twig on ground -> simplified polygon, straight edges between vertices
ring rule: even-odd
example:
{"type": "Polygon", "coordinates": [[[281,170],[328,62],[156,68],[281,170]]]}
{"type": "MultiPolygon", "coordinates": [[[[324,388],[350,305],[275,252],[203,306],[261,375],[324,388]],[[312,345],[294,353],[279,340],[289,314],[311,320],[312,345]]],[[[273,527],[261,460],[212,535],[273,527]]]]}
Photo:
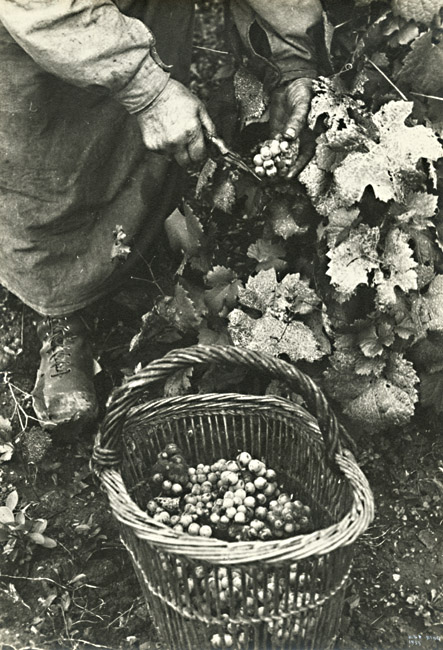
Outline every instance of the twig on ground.
{"type": "Polygon", "coordinates": [[[111,621],[107,626],[108,629],[117,621],[119,620],[126,615],[131,613],[135,605],[134,601],[129,608],[111,621]]]}
{"type": "Polygon", "coordinates": [[[14,410],[11,417],[11,421],[16,414],[20,424],[21,430],[21,434],[27,429],[29,420],[36,422],[41,425],[45,424],[43,421],[35,417],[28,414],[20,403],[16,396],[15,391],[17,391],[23,395],[27,399],[32,398],[31,394],[12,383],[8,377],[5,383],[7,384],[13,400],[14,404],[14,410]]]}

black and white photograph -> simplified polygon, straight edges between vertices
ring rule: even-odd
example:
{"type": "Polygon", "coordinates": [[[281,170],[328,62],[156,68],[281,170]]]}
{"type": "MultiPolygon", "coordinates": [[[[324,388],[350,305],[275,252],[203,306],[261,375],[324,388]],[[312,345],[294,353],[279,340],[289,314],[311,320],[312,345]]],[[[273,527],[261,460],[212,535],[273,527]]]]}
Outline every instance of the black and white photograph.
{"type": "Polygon", "coordinates": [[[0,650],[443,650],[443,0],[0,0],[0,650]]]}

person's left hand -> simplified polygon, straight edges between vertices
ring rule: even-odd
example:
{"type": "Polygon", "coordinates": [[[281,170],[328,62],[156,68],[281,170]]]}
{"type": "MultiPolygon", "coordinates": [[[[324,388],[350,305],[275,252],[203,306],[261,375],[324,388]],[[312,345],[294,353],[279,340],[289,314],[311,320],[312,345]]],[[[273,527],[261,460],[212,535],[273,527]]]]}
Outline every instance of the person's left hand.
{"type": "Polygon", "coordinates": [[[289,140],[300,138],[300,147],[299,154],[287,177],[291,178],[300,173],[312,157],[315,144],[306,127],[306,123],[313,93],[311,78],[300,78],[288,83],[284,86],[277,88],[272,94],[270,108],[270,120],[271,136],[278,134],[289,140]]]}

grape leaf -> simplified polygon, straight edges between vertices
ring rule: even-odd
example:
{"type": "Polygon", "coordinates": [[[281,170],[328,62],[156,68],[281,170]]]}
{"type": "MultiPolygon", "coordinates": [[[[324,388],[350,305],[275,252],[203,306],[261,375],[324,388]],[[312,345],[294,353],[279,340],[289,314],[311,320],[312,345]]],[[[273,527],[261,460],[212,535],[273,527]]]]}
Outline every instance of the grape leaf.
{"type": "Polygon", "coordinates": [[[281,244],[272,242],[271,240],[263,239],[258,239],[255,243],[250,245],[247,252],[247,256],[257,260],[258,264],[256,266],[257,271],[270,269],[272,268],[276,270],[281,271],[287,267],[287,262],[283,259],[286,255],[286,250],[281,244]]]}
{"type": "Polygon", "coordinates": [[[202,320],[201,316],[197,311],[193,302],[190,297],[188,292],[183,288],[181,284],[177,284],[175,288],[174,297],[169,301],[163,302],[163,308],[159,312],[165,317],[169,324],[174,325],[179,332],[186,333],[197,330],[202,320]]]}
{"type": "Polygon", "coordinates": [[[312,362],[321,358],[323,354],[310,328],[303,323],[298,321],[284,322],[267,313],[258,319],[254,319],[239,309],[234,309],[229,316],[229,322],[228,329],[234,344],[248,349],[261,351],[274,356],[278,356],[282,354],[287,354],[291,360],[296,361],[301,359],[312,362]]]}
{"type": "Polygon", "coordinates": [[[352,208],[339,208],[333,211],[329,216],[329,221],[324,229],[329,246],[336,246],[348,237],[351,228],[355,225],[360,213],[359,209],[355,207],[352,208]]]}
{"type": "MultiPolygon", "coordinates": [[[[397,17],[398,24],[398,28],[388,40],[389,47],[394,48],[411,43],[420,35],[420,30],[416,23],[412,22],[405,23],[405,22],[397,17]]],[[[370,59],[381,67],[376,58],[378,57],[374,56],[370,59]]],[[[383,67],[388,68],[389,66],[389,60],[386,56],[386,61],[383,67]]]]}
{"type": "Polygon", "coordinates": [[[440,40],[436,39],[432,31],[427,31],[417,38],[411,46],[411,50],[404,60],[398,71],[395,80],[404,89],[427,94],[436,95],[442,88],[442,84],[441,72],[443,65],[443,44],[440,40]]]}
{"type": "Polygon", "coordinates": [[[430,25],[435,16],[438,14],[443,6],[443,2],[440,0],[392,0],[392,5],[394,12],[407,20],[412,20],[426,25],[430,25]]]}
{"type": "Polygon", "coordinates": [[[216,331],[211,329],[206,326],[200,326],[198,333],[198,342],[203,345],[228,345],[232,344],[226,331],[223,329],[220,331],[216,331]]]}
{"type": "Polygon", "coordinates": [[[46,548],[54,548],[57,546],[57,542],[54,539],[44,536],[44,540],[42,545],[46,548]]]}
{"type": "Polygon", "coordinates": [[[420,375],[420,392],[421,404],[426,407],[432,407],[439,416],[443,413],[443,372],[437,372],[435,373],[424,373],[420,375]]]}
{"type": "Polygon", "coordinates": [[[242,288],[239,289],[239,301],[244,306],[264,313],[269,307],[273,306],[275,298],[275,292],[278,284],[275,269],[261,270],[256,276],[250,276],[244,289],[242,288]]]}
{"type": "Polygon", "coordinates": [[[275,299],[273,308],[283,312],[287,310],[292,313],[303,315],[308,314],[320,306],[321,300],[313,289],[309,286],[309,282],[301,277],[299,273],[286,275],[282,280],[275,288],[275,299]]]}
{"type": "Polygon", "coordinates": [[[359,348],[365,357],[372,358],[380,356],[384,353],[386,347],[390,347],[394,343],[395,337],[392,324],[386,320],[380,320],[375,312],[372,319],[371,317],[365,320],[356,320],[349,329],[349,333],[337,336],[336,345],[337,349],[350,349],[359,348]]]}
{"type": "Polygon", "coordinates": [[[413,345],[408,351],[408,356],[413,362],[416,368],[424,372],[434,373],[439,371],[443,371],[443,332],[430,332],[426,338],[423,338],[413,345]]]}
{"type": "Polygon", "coordinates": [[[286,240],[293,236],[297,236],[306,233],[309,228],[309,223],[303,222],[297,213],[296,208],[286,197],[278,196],[274,197],[268,209],[270,216],[270,220],[274,233],[286,240]]]}
{"type": "Polygon", "coordinates": [[[235,272],[223,266],[216,266],[213,270],[209,271],[205,278],[209,289],[205,291],[204,301],[209,310],[214,315],[218,315],[225,317],[232,309],[236,305],[239,290],[242,285],[235,272]]]}
{"type": "Polygon", "coordinates": [[[182,252],[184,256],[182,264],[178,272],[180,276],[183,272],[185,265],[189,262],[192,268],[206,273],[209,269],[213,253],[212,247],[208,238],[205,234],[199,218],[187,203],[185,203],[183,214],[179,209],[175,209],[173,213],[166,219],[165,224],[166,233],[172,250],[182,252]]]}
{"type": "Polygon", "coordinates": [[[176,372],[167,379],[164,386],[164,393],[165,397],[173,397],[188,394],[191,388],[191,379],[193,372],[193,367],[182,369],[176,372]]]}
{"type": "Polygon", "coordinates": [[[417,263],[413,258],[413,252],[409,245],[407,235],[398,229],[392,229],[386,236],[384,253],[381,259],[381,268],[375,271],[374,282],[377,288],[377,294],[378,304],[381,310],[384,310],[395,303],[397,299],[396,290],[397,286],[405,292],[417,289],[417,274],[415,270],[417,263]]]}
{"type": "Polygon", "coordinates": [[[408,361],[404,360],[403,366],[394,369],[392,373],[375,380],[369,380],[367,388],[361,395],[346,406],[344,412],[353,419],[360,422],[362,426],[372,431],[381,431],[393,426],[402,426],[408,423],[415,410],[415,404],[418,399],[418,393],[415,385],[418,381],[418,377],[415,372],[412,365],[406,366],[408,361]],[[405,376],[401,374],[403,370],[408,370],[409,385],[405,385],[405,376]],[[403,378],[402,385],[396,385],[395,381],[401,376],[403,378]]]}
{"type": "Polygon", "coordinates": [[[308,195],[319,214],[327,218],[332,211],[324,203],[330,187],[330,176],[327,171],[320,168],[317,156],[314,156],[313,160],[308,164],[298,177],[298,179],[304,186],[308,195]]]}
{"type": "Polygon", "coordinates": [[[372,118],[379,131],[379,140],[376,142],[368,140],[369,148],[367,152],[352,151],[337,168],[334,172],[335,190],[339,195],[343,205],[350,206],[359,201],[367,187],[371,186],[377,199],[387,202],[392,199],[401,202],[404,198],[405,172],[416,173],[416,165],[420,158],[425,158],[434,161],[443,155],[443,149],[431,129],[421,126],[407,127],[404,122],[412,110],[413,102],[392,101],[382,107],[372,118]]]}
{"type": "Polygon", "coordinates": [[[424,192],[410,192],[406,193],[404,201],[400,203],[393,203],[389,210],[389,214],[394,217],[397,222],[403,226],[408,225],[412,225],[420,230],[434,226],[432,220],[436,212],[438,203],[438,197],[434,195],[424,192]]]}
{"type": "Polygon", "coordinates": [[[321,309],[317,309],[306,314],[303,321],[308,327],[312,333],[317,343],[322,356],[331,354],[332,348],[330,339],[328,337],[329,320],[325,308],[321,309]]]}
{"type": "Polygon", "coordinates": [[[330,260],[328,266],[327,275],[331,278],[331,282],[338,292],[338,299],[343,301],[349,299],[359,284],[368,284],[370,270],[378,269],[379,261],[377,247],[380,234],[378,228],[372,228],[362,223],[358,228],[350,232],[349,237],[343,242],[328,252],[327,255],[330,260]]]}
{"type": "MultiPolygon", "coordinates": [[[[368,382],[368,377],[372,379],[378,378],[382,374],[386,364],[386,358],[375,357],[371,359],[365,358],[361,351],[356,348],[345,348],[335,350],[332,356],[328,359],[329,367],[324,373],[324,385],[328,394],[342,404],[346,404],[356,398],[363,393],[367,386],[368,382]],[[361,367],[361,372],[357,371],[358,366],[364,362],[365,365],[361,367]]],[[[343,345],[343,342],[338,341],[338,345],[343,345]]]]}
{"type": "Polygon", "coordinates": [[[435,275],[435,270],[441,262],[441,255],[435,243],[435,236],[431,230],[421,230],[411,227],[406,230],[411,244],[414,250],[414,256],[418,263],[416,270],[418,289],[420,290],[425,287],[431,282],[435,275]]]}
{"type": "Polygon", "coordinates": [[[251,349],[262,349],[275,356],[286,353],[292,360],[303,359],[309,361],[315,361],[330,352],[330,345],[324,334],[322,327],[323,324],[319,298],[299,274],[288,275],[279,283],[274,269],[269,269],[249,278],[245,288],[239,291],[239,304],[260,313],[260,317],[254,318],[240,309],[234,309],[229,315],[228,331],[235,345],[239,345],[251,349]],[[309,319],[314,309],[318,310],[319,319],[308,324],[295,319],[296,316],[304,316],[309,319]]]}
{"type": "Polygon", "coordinates": [[[175,287],[174,296],[165,296],[159,299],[153,309],[142,316],[142,324],[140,330],[132,339],[130,345],[130,351],[142,348],[143,345],[148,345],[155,341],[160,342],[174,342],[180,340],[183,334],[196,333],[203,319],[202,313],[196,307],[188,291],[178,282],[175,287]]]}
{"type": "Polygon", "coordinates": [[[315,94],[311,102],[310,112],[308,118],[308,124],[312,130],[314,129],[319,118],[324,117],[328,131],[330,136],[349,127],[355,128],[355,123],[351,116],[353,112],[360,109],[364,106],[362,101],[356,100],[346,93],[345,86],[338,75],[332,78],[320,77],[313,82],[313,86],[315,94]]]}
{"type": "Polygon", "coordinates": [[[336,353],[330,369],[325,373],[325,386],[328,392],[342,403],[344,412],[361,427],[372,432],[385,430],[393,426],[400,426],[406,424],[413,415],[418,396],[416,385],[418,381],[418,377],[411,362],[407,361],[398,353],[391,353],[387,362],[381,374],[377,376],[372,373],[368,375],[355,375],[355,355],[342,352],[339,357],[336,353]]]}
{"type": "Polygon", "coordinates": [[[263,115],[267,107],[268,99],[265,94],[263,85],[259,79],[243,66],[240,66],[234,76],[234,88],[235,96],[239,106],[241,125],[241,129],[251,123],[259,121],[263,115]]]}
{"type": "Polygon", "coordinates": [[[203,236],[203,228],[198,218],[192,210],[188,208],[183,214],[177,207],[165,221],[165,228],[171,248],[175,251],[182,251],[186,256],[191,257],[197,255],[200,249],[203,236]]]}
{"type": "Polygon", "coordinates": [[[426,331],[439,332],[443,332],[443,275],[437,275],[430,284],[428,289],[425,294],[416,296],[413,301],[413,315],[423,332],[423,335],[426,331]]]}
{"type": "Polygon", "coordinates": [[[213,177],[215,172],[217,169],[217,164],[212,158],[208,158],[201,171],[199,175],[198,180],[196,185],[195,194],[196,198],[200,198],[203,190],[210,182],[213,177]]]}

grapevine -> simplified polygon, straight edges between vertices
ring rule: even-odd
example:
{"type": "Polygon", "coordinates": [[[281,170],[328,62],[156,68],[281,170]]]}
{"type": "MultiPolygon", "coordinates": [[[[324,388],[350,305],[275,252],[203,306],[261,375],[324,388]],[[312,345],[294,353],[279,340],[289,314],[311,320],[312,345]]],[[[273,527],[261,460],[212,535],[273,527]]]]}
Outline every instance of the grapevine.
{"type": "Polygon", "coordinates": [[[235,84],[241,128],[229,142],[263,181],[259,182],[219,161],[210,160],[197,182],[197,198],[190,191],[180,223],[186,224],[187,239],[172,232],[172,239],[180,242],[183,261],[178,271],[175,295],[160,299],[133,344],[141,350],[153,329],[176,330],[175,346],[191,338],[200,343],[228,343],[303,362],[352,427],[381,432],[406,425],[420,407],[430,408],[440,418],[443,407],[439,394],[443,379],[443,226],[440,189],[443,129],[440,76],[443,48],[438,18],[441,2],[391,2],[356,2],[345,17],[336,3],[324,2],[333,37],[327,45],[331,70],[317,78],[308,122],[315,145],[314,157],[296,179],[287,173],[305,145],[272,135],[263,123],[263,109],[268,101],[255,82],[256,106],[250,93],[242,92],[242,80],[251,78],[240,69],[235,84]],[[361,33],[359,42],[347,50],[348,40],[361,33]]]}

